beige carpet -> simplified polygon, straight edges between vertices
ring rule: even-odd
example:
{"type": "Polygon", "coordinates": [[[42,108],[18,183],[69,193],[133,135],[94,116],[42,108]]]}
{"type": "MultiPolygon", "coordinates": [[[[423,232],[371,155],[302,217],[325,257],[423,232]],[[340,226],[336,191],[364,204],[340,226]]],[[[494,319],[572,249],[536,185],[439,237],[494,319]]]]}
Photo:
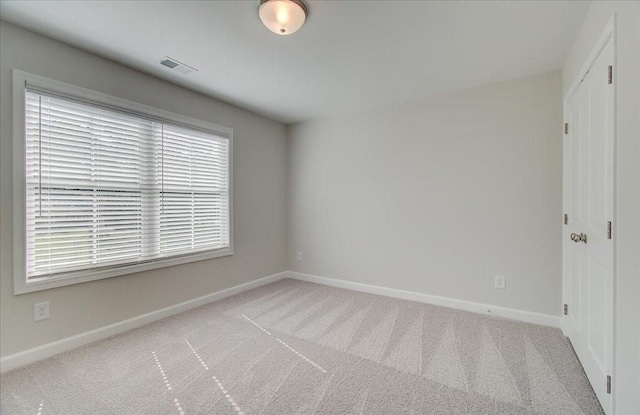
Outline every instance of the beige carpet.
{"type": "Polygon", "coordinates": [[[602,412],[569,343],[559,330],[439,307],[290,280],[283,280],[119,335],[6,374],[1,381],[1,409],[3,414],[312,414],[598,414],[602,412]]]}

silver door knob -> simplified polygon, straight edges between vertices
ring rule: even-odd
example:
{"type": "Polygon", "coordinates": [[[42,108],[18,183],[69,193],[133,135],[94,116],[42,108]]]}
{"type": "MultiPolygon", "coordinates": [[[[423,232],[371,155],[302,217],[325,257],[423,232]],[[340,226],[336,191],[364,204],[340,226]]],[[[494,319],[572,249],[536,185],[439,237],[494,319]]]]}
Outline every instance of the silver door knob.
{"type": "Polygon", "coordinates": [[[586,245],[587,241],[587,235],[583,233],[578,234],[576,233],[571,233],[570,237],[572,241],[577,242],[575,243],[584,242],[586,245]]]}

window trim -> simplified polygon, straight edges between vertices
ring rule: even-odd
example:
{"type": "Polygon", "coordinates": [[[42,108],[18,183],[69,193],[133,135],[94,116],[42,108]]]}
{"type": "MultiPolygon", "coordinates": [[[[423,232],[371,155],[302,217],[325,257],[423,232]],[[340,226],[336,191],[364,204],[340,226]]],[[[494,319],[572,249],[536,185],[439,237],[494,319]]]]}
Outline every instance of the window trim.
{"type": "Polygon", "coordinates": [[[12,190],[13,204],[13,259],[14,295],[43,290],[177,265],[226,256],[234,255],[233,174],[233,129],[134,102],[18,70],[13,68],[12,104],[13,108],[13,170],[12,190]],[[116,110],[129,112],[143,117],[155,119],[228,137],[229,143],[229,186],[229,248],[205,251],[135,264],[89,269],[61,274],[54,278],[42,278],[27,282],[26,265],[26,194],[25,151],[26,140],[25,133],[25,91],[27,83],[31,89],[40,89],[63,96],[116,110]]]}

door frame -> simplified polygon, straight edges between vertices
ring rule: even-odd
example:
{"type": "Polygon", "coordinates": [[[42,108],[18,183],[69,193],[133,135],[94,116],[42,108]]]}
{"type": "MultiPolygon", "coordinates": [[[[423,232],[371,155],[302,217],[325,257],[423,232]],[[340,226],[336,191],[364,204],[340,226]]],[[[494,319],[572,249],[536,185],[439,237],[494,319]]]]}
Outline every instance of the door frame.
{"type": "MultiPolygon", "coordinates": [[[[617,64],[616,23],[615,13],[609,20],[601,34],[594,43],[588,56],[567,92],[563,96],[563,118],[565,123],[568,104],[608,42],[612,42],[613,50],[613,142],[613,191],[612,230],[613,257],[612,278],[612,288],[611,299],[612,303],[611,340],[612,348],[611,353],[612,365],[611,369],[612,385],[611,391],[612,403],[612,413],[615,414],[615,376],[617,363],[615,358],[616,342],[616,266],[617,234],[616,230],[617,218],[617,138],[617,95],[616,68],[617,64]]],[[[568,304],[568,288],[569,284],[567,272],[567,253],[565,249],[565,238],[569,238],[567,226],[562,224],[562,304],[568,304]]],[[[567,167],[564,161],[567,150],[567,142],[563,133],[563,192],[562,196],[563,206],[563,213],[567,212],[567,167]]],[[[564,335],[567,336],[567,317],[562,312],[560,322],[560,327],[564,335]]],[[[572,308],[569,304],[569,313],[572,308]]]]}

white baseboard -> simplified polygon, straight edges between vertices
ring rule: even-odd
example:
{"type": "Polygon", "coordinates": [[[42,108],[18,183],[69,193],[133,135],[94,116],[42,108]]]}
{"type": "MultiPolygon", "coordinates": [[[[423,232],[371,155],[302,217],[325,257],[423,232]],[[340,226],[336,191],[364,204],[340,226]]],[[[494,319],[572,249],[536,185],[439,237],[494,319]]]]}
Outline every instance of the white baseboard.
{"type": "Polygon", "coordinates": [[[494,316],[530,323],[553,327],[556,328],[560,327],[560,317],[533,312],[509,308],[473,302],[409,291],[366,284],[342,280],[295,272],[289,271],[287,273],[288,278],[326,285],[341,288],[413,301],[425,303],[494,316]]]}
{"type": "Polygon", "coordinates": [[[23,351],[0,358],[0,374],[8,371],[55,355],[129,330],[218,300],[286,278],[287,272],[282,272],[209,294],[171,306],[96,329],[23,351]]]}
{"type": "Polygon", "coordinates": [[[10,370],[48,358],[55,355],[141,326],[224,298],[286,278],[290,278],[320,284],[374,294],[431,304],[531,323],[554,327],[560,327],[560,317],[538,313],[431,295],[403,290],[323,277],[295,272],[287,271],[272,275],[219,291],[129,319],[23,351],[0,358],[0,373],[4,373],[10,370]]]}

